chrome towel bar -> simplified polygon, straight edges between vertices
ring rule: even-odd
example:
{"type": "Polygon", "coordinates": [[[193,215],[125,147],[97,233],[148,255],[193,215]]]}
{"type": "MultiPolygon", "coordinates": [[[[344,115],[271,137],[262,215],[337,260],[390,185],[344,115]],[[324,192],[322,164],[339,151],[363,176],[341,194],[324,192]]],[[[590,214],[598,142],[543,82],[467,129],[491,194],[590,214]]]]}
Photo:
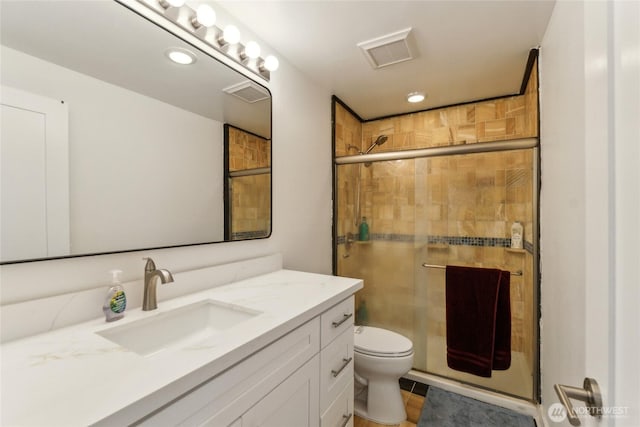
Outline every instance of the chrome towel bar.
{"type": "MultiPolygon", "coordinates": [[[[429,268],[446,269],[446,266],[442,265],[437,265],[425,263],[424,264],[423,262],[422,267],[429,268]]],[[[509,273],[513,276],[523,276],[523,272],[520,270],[515,272],[511,272],[509,273]]]]}

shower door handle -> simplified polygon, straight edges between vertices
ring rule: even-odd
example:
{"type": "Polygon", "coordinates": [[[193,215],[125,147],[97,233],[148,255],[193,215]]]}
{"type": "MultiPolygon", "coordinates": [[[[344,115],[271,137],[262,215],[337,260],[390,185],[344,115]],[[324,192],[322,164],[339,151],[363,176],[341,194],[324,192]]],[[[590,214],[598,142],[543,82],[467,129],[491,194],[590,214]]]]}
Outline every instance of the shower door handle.
{"type": "Polygon", "coordinates": [[[597,418],[601,417],[603,403],[601,393],[598,385],[595,379],[589,378],[585,378],[583,384],[583,388],[579,388],[565,385],[555,384],[554,388],[562,404],[565,408],[567,412],[567,417],[571,425],[576,426],[582,425],[578,416],[577,416],[570,399],[571,398],[585,402],[589,414],[597,418]]]}

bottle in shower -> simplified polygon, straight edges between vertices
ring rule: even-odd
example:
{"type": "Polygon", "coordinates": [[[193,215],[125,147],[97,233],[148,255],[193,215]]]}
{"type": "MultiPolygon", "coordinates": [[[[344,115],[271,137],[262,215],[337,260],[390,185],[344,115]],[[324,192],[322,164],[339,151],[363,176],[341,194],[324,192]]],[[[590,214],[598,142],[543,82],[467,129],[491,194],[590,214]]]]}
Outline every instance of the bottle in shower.
{"type": "Polygon", "coordinates": [[[367,325],[368,323],[368,313],[365,300],[363,299],[362,299],[357,309],[356,314],[356,318],[355,323],[358,325],[367,325]]]}
{"type": "Polygon", "coordinates": [[[516,221],[513,224],[511,228],[511,248],[516,249],[523,249],[523,227],[521,223],[516,221]]]}
{"type": "Polygon", "coordinates": [[[359,227],[359,240],[362,241],[368,241],[369,239],[369,226],[367,222],[366,221],[366,217],[363,217],[359,227]]]}

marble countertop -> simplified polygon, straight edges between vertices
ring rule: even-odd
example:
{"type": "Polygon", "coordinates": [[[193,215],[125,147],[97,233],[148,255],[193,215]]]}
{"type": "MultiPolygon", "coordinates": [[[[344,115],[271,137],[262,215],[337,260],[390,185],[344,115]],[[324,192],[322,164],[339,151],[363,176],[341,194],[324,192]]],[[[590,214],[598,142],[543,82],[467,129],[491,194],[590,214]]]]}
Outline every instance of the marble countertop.
{"type": "MultiPolygon", "coordinates": [[[[362,287],[361,280],[286,270],[282,270],[158,303],[158,310],[143,313],[140,308],[127,311],[124,319],[108,324],[102,318],[7,343],[1,346],[1,426],[39,426],[131,423],[240,361],[349,296],[362,287]],[[125,349],[95,333],[206,299],[211,299],[257,310],[260,314],[207,339],[185,346],[165,349],[149,356],[141,356],[125,349]]],[[[178,280],[171,286],[180,286],[178,280]]]]}

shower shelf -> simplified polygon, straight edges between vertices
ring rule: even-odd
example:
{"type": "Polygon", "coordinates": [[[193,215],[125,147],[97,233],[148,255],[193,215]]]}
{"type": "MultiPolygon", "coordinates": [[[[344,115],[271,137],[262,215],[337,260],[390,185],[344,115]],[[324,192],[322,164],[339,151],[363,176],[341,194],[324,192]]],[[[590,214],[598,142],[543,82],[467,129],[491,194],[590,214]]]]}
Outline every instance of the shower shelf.
{"type": "Polygon", "coordinates": [[[527,250],[523,249],[509,248],[505,248],[505,251],[508,252],[516,254],[525,254],[527,250]]]}

